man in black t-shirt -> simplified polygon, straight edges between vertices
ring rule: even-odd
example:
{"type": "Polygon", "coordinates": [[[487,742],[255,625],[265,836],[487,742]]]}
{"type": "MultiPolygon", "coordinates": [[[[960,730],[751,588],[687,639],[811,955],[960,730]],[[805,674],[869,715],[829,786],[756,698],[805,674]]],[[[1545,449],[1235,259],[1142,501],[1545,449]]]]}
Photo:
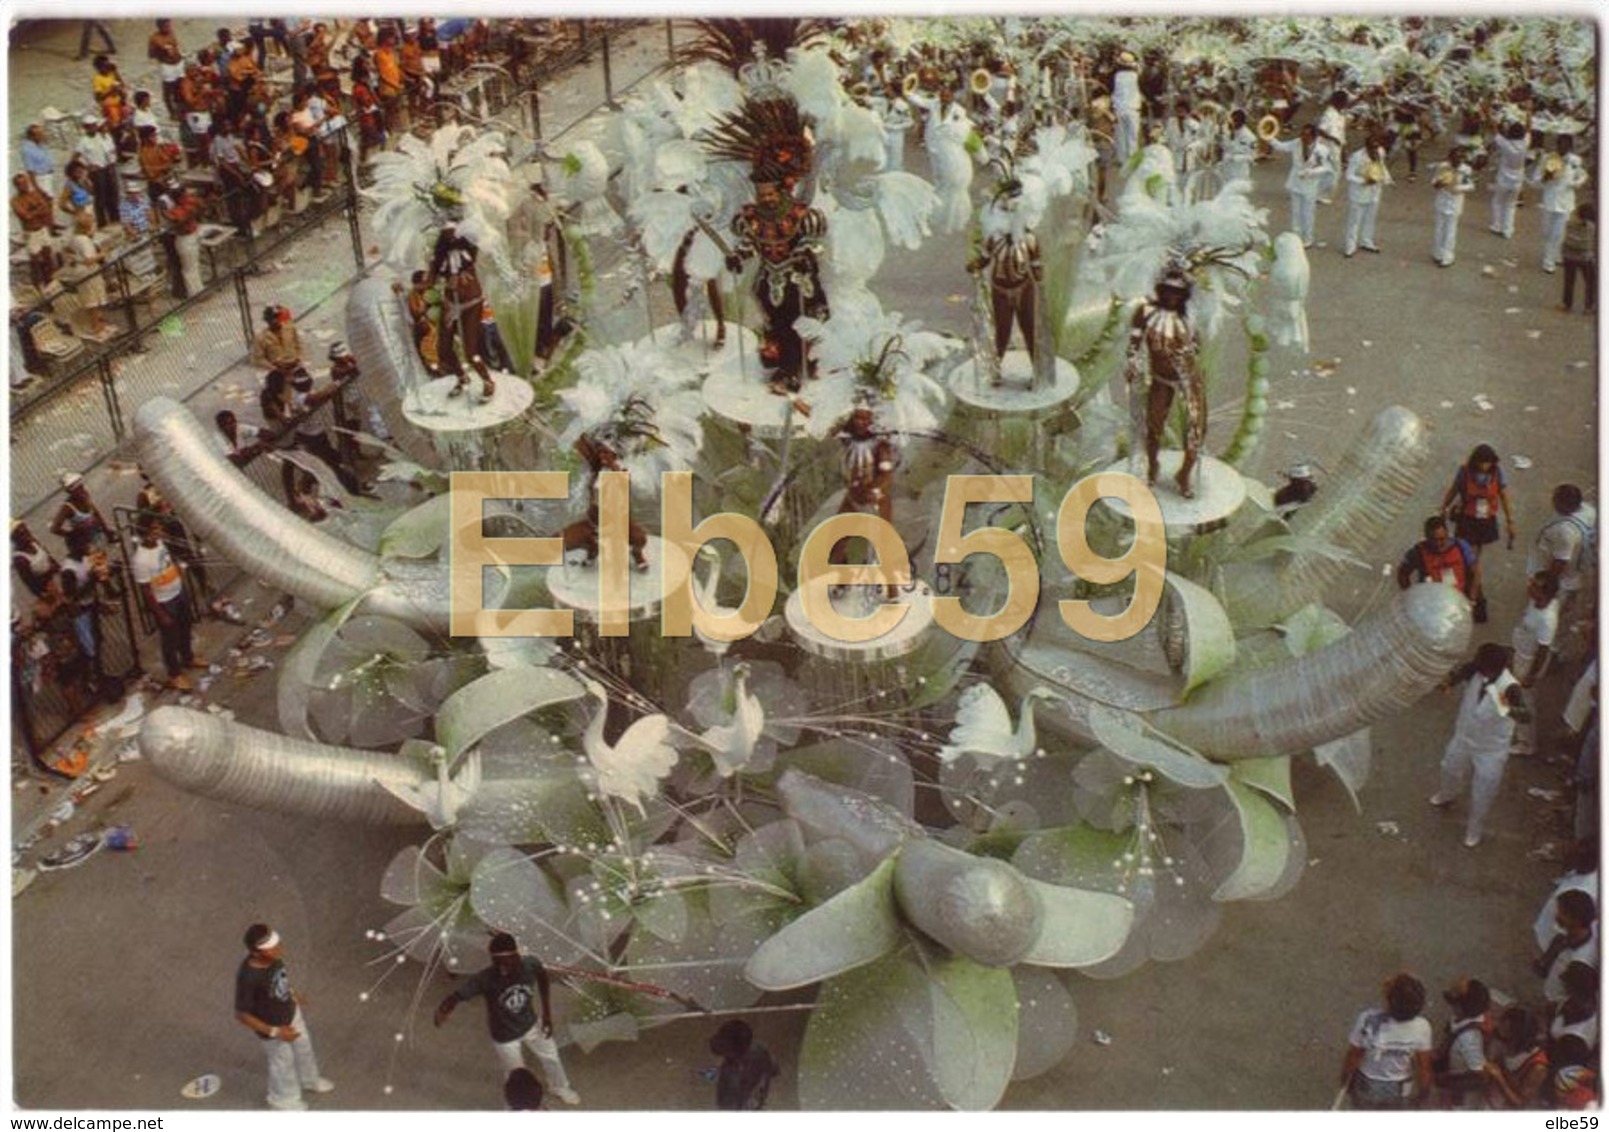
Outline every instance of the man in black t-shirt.
{"type": "Polygon", "coordinates": [[[268,1107],[280,1110],[300,1110],[306,1108],[301,1092],[327,1093],[334,1089],[333,1083],[320,1075],[312,1045],[300,1008],[300,998],[291,989],[278,934],[265,924],[253,924],[245,933],[244,942],[248,953],[236,974],[235,1017],[256,1035],[262,1043],[268,1060],[268,1107]]]}
{"type": "Polygon", "coordinates": [[[440,1003],[435,1014],[435,1026],[442,1025],[460,1002],[479,996],[485,998],[489,1031],[506,1079],[511,1072],[523,1067],[522,1044],[530,1048],[540,1062],[550,1093],[568,1105],[579,1104],[579,1095],[571,1088],[552,1035],[548,973],[537,958],[520,956],[516,941],[505,932],[493,935],[488,948],[493,964],[464,981],[440,1003]],[[533,1007],[533,982],[540,1007],[540,1022],[533,1007]]]}
{"type": "Polygon", "coordinates": [[[740,1020],[731,1020],[723,1025],[709,1043],[710,1050],[723,1059],[716,1078],[716,1103],[719,1110],[764,1110],[771,1081],[780,1072],[765,1047],[754,1041],[752,1031],[748,1024],[740,1020]]]}

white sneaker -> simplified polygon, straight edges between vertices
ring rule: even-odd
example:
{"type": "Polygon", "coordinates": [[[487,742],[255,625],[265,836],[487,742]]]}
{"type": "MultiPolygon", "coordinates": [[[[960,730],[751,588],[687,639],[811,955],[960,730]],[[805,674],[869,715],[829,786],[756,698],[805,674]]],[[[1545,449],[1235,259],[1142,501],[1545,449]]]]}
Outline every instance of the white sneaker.
{"type": "Polygon", "coordinates": [[[321,1094],[326,1094],[332,1092],[335,1088],[334,1082],[324,1077],[319,1077],[313,1084],[303,1086],[305,1091],[321,1094]]]}
{"type": "Polygon", "coordinates": [[[1438,792],[1429,797],[1429,802],[1432,806],[1439,807],[1445,807],[1451,805],[1454,799],[1450,798],[1445,798],[1438,792]]]}
{"type": "Polygon", "coordinates": [[[581,1099],[578,1093],[570,1087],[558,1087],[551,1090],[552,1095],[565,1104],[573,1106],[579,1105],[581,1099]]]}
{"type": "Polygon", "coordinates": [[[267,1106],[271,1109],[278,1111],[306,1111],[307,1105],[300,1097],[289,1101],[276,1101],[271,1099],[267,1101],[267,1106]]]}
{"type": "Polygon", "coordinates": [[[1478,836],[1466,836],[1463,841],[1463,845],[1467,848],[1472,849],[1479,846],[1482,839],[1478,836]]]}

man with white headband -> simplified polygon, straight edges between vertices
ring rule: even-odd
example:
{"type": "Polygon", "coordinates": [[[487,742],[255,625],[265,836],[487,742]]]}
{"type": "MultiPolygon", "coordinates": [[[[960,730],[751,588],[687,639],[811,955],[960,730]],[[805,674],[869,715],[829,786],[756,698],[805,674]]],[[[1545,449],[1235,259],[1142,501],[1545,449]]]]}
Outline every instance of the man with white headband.
{"type": "Polygon", "coordinates": [[[243,939],[248,953],[237,973],[235,1004],[236,1019],[259,1037],[267,1056],[268,1070],[267,1105],[276,1110],[305,1110],[302,1092],[329,1093],[335,1084],[320,1075],[309,1034],[302,1015],[299,996],[291,990],[279,936],[267,925],[258,923],[248,928],[243,939]]]}

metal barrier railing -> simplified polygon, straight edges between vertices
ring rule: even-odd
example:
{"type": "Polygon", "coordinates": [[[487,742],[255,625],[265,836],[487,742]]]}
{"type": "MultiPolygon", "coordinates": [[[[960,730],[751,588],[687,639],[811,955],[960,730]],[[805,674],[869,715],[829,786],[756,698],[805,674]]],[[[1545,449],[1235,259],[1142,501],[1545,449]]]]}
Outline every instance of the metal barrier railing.
{"type": "Polygon", "coordinates": [[[135,600],[134,587],[121,560],[110,563],[111,575],[120,580],[120,587],[98,586],[99,601],[86,611],[67,598],[35,603],[29,617],[13,621],[11,647],[13,733],[19,737],[36,763],[46,770],[54,769],[41,761],[46,752],[75,724],[99,704],[119,700],[128,682],[140,674],[141,666],[131,607],[135,600]],[[95,655],[93,659],[80,640],[80,632],[89,632],[95,655]]]}
{"type": "MultiPolygon", "coordinates": [[[[114,455],[127,438],[129,414],[143,401],[159,393],[187,399],[238,364],[251,352],[256,324],[254,292],[274,289],[267,301],[289,306],[299,318],[364,271],[358,192],[348,163],[346,176],[326,200],[312,202],[301,212],[284,215],[276,227],[222,242],[215,251],[201,292],[179,300],[159,285],[144,285],[128,265],[139,245],[100,268],[108,296],[128,296],[115,312],[120,323],[114,336],[103,342],[81,340],[55,372],[10,395],[12,513],[24,514],[46,501],[56,489],[63,466],[84,473],[114,455]],[[270,270],[278,258],[322,235],[326,226],[342,220],[351,259],[320,254],[314,272],[304,272],[289,297],[270,270]],[[235,318],[216,318],[218,297],[226,292],[233,298],[235,318]],[[232,263],[222,258],[231,244],[241,249],[232,263]],[[85,397],[93,387],[99,396],[85,397]]],[[[67,340],[57,323],[56,297],[48,297],[16,315],[27,356],[39,322],[49,323],[48,341],[67,340]]]]}

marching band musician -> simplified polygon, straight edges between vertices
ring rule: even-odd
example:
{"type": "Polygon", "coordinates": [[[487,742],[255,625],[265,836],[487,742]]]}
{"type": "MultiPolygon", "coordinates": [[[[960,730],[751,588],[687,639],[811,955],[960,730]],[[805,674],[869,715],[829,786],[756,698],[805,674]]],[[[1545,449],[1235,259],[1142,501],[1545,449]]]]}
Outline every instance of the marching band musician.
{"type": "Polygon", "coordinates": [[[1272,149],[1290,155],[1291,165],[1285,184],[1290,203],[1291,220],[1289,228],[1301,238],[1305,249],[1315,247],[1314,225],[1316,204],[1324,178],[1331,168],[1330,148],[1319,144],[1317,128],[1310,123],[1302,127],[1299,137],[1291,139],[1272,138],[1268,141],[1272,149]]]}
{"type": "Polygon", "coordinates": [[[1475,188],[1464,150],[1455,147],[1438,169],[1434,177],[1435,195],[1434,201],[1435,221],[1432,255],[1439,267],[1449,267],[1454,263],[1458,224],[1464,207],[1464,197],[1475,188]]]}
{"type": "Polygon", "coordinates": [[[1544,158],[1532,178],[1542,186],[1541,210],[1543,221],[1543,270],[1550,275],[1555,272],[1562,248],[1566,221],[1576,208],[1576,189],[1586,182],[1588,175],[1580,159],[1573,151],[1573,137],[1565,133],[1557,139],[1556,152],[1544,158]]]}
{"type": "Polygon", "coordinates": [[[1380,253],[1375,237],[1377,217],[1384,186],[1392,182],[1384,157],[1384,139],[1378,134],[1371,134],[1363,146],[1351,155],[1347,163],[1348,209],[1342,254],[1351,258],[1361,246],[1364,251],[1380,253]]]}

